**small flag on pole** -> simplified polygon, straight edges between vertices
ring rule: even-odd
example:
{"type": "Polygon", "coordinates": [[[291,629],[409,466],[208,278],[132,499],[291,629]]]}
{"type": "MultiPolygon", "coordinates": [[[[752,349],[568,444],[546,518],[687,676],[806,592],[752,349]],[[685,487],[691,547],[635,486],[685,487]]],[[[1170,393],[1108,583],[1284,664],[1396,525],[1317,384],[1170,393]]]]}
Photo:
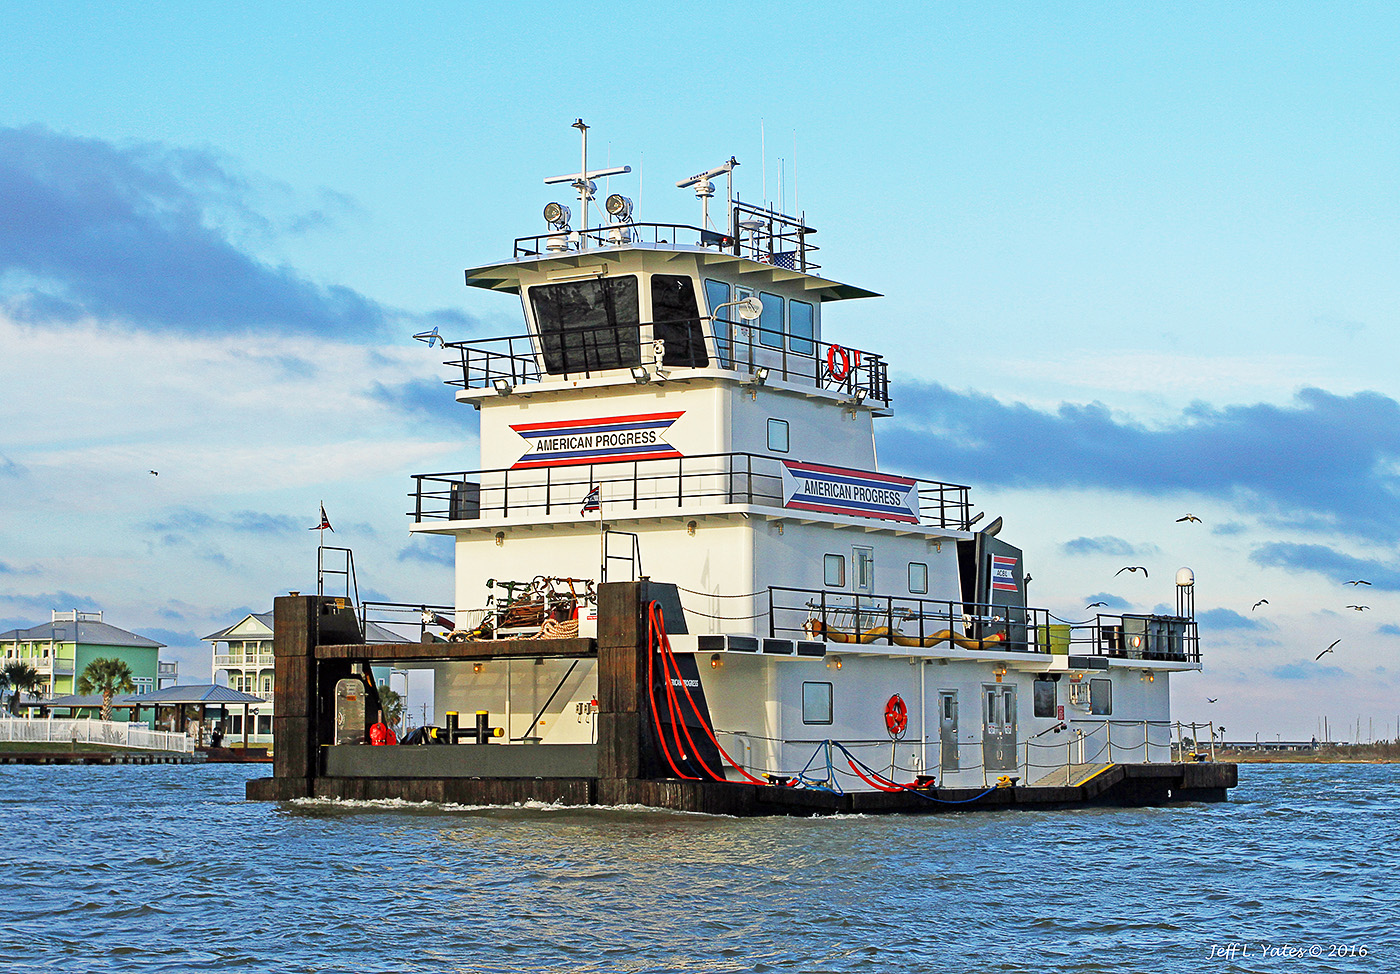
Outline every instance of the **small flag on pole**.
{"type": "Polygon", "coordinates": [[[600,487],[594,485],[584,499],[580,514],[584,514],[595,511],[601,513],[600,491],[600,487]]]}
{"type": "Polygon", "coordinates": [[[314,530],[323,531],[328,529],[334,532],[333,528],[329,521],[322,502],[320,507],[321,519],[320,524],[309,529],[314,530]]]}

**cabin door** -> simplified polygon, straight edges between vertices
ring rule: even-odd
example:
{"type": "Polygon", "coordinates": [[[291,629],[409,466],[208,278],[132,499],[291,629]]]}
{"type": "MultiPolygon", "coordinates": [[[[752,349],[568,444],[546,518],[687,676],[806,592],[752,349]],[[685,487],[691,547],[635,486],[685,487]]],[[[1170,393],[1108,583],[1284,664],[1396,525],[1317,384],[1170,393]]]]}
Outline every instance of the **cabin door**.
{"type": "Polygon", "coordinates": [[[1019,765],[1016,744],[1016,686],[1000,684],[988,684],[983,687],[982,701],[983,725],[984,768],[988,772],[1015,771],[1019,765]]]}
{"type": "Polygon", "coordinates": [[[956,690],[941,690],[939,694],[940,738],[940,769],[945,772],[954,772],[959,770],[958,735],[958,695],[956,690]]]}

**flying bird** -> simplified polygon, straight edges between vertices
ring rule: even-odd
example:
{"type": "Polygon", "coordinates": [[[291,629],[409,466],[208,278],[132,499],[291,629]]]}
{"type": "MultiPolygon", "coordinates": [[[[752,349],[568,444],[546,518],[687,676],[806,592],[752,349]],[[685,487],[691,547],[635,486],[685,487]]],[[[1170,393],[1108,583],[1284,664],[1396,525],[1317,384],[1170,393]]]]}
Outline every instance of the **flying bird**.
{"type": "Polygon", "coordinates": [[[1314,661],[1319,660],[1326,654],[1334,651],[1334,648],[1342,639],[1337,639],[1324,650],[1318,654],[1314,661]]]}
{"type": "Polygon", "coordinates": [[[442,340],[437,326],[430,331],[419,333],[412,336],[415,340],[425,342],[431,349],[435,344],[442,344],[442,340]]]}
{"type": "Polygon", "coordinates": [[[1251,611],[1253,611],[1261,605],[1265,605],[1269,604],[1267,599],[1261,599],[1252,606],[1251,611]]]}
{"type": "Polygon", "coordinates": [[[1141,571],[1144,575],[1145,578],[1148,577],[1148,570],[1142,566],[1125,566],[1117,571],[1115,575],[1120,574],[1124,571],[1135,572],[1141,571]]]}
{"type": "Polygon", "coordinates": [[[1209,704],[1213,704],[1217,702],[1219,698],[1207,698],[1208,705],[1209,704]]]}
{"type": "Polygon", "coordinates": [[[1350,580],[1345,583],[1354,586],[1361,585],[1365,585],[1370,586],[1372,583],[1366,580],[1350,580]]]}
{"type": "Polygon", "coordinates": [[[149,470],[149,473],[154,476],[159,476],[158,471],[153,470],[149,470]]]}
{"type": "Polygon", "coordinates": [[[1201,523],[1201,519],[1193,514],[1188,514],[1177,519],[1177,523],[1188,522],[1201,523]]]}
{"type": "Polygon", "coordinates": [[[1102,606],[1107,606],[1107,603],[1103,601],[1096,601],[1086,606],[1086,610],[1102,606]]]}
{"type": "Polygon", "coordinates": [[[1352,609],[1358,611],[1363,611],[1370,608],[1369,606],[1365,605],[1348,605],[1347,608],[1352,609]]]}

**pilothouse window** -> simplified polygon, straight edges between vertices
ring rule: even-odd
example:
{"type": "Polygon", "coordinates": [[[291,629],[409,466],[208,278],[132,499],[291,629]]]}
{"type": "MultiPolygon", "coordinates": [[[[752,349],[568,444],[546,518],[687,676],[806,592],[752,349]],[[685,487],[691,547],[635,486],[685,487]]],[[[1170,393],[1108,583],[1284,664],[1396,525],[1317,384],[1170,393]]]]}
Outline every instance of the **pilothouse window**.
{"type": "Polygon", "coordinates": [[[631,276],[538,285],[530,288],[529,292],[547,372],[553,374],[587,372],[631,367],[640,364],[639,304],[637,279],[631,276]]]}
{"type": "Polygon", "coordinates": [[[651,280],[653,339],[665,341],[663,366],[706,367],[708,360],[693,279],[683,276],[653,274],[651,280]]]}

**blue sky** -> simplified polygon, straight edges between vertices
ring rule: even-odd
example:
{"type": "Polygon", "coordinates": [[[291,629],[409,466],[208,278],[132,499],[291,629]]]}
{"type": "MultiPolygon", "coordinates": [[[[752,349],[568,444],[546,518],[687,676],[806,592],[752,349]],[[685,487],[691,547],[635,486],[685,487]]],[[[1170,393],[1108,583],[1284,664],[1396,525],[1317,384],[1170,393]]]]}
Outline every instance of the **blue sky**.
{"type": "Polygon", "coordinates": [[[1388,4],[811,4],[795,9],[621,3],[579,14],[551,4],[243,4],[236,10],[181,3],[49,6],[0,1],[0,337],[8,367],[0,418],[0,626],[46,621],[50,608],[102,607],[116,625],[160,635],[191,668],[205,660],[194,640],[286,590],[312,587],[318,502],[356,553],[362,588],[391,599],[449,599],[445,551],[406,532],[410,474],[476,466],[471,412],[450,402],[437,356],[407,337],[434,324],[455,339],[517,330],[513,301],[463,288],[460,269],[504,257],[514,236],[538,231],[546,177],[577,166],[576,116],[592,124],[591,159],[634,166],[625,184],[645,219],[693,222],[699,213],[674,180],[737,155],[736,188],[807,212],[829,274],[887,296],[830,309],[827,335],[892,357],[897,415],[879,429],[884,467],[974,485],[977,505],[1006,519],[1005,537],[1026,547],[1033,600],[1071,618],[1093,600],[1140,612],[1170,603],[1173,570],[1194,567],[1208,670],[1175,684],[1176,714],[1226,724],[1231,735],[1312,736],[1318,719],[1394,733],[1400,646],[1400,464],[1400,179],[1400,14],[1388,4]],[[1151,579],[1113,575],[1128,560],[1151,567],[1151,579]],[[1340,636],[1338,651],[1315,665],[1315,653],[1340,636]]]}

